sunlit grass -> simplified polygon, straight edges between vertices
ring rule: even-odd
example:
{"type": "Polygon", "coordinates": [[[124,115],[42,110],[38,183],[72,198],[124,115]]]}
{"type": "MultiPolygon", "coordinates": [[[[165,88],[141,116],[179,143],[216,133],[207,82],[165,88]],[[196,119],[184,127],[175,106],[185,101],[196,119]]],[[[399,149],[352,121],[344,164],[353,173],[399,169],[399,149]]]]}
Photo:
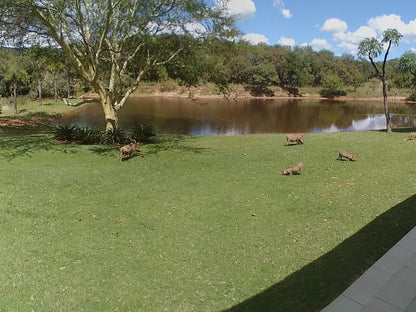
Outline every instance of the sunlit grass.
{"type": "MultiPolygon", "coordinates": [[[[248,299],[279,283],[329,252],[380,215],[416,193],[414,157],[416,153],[416,144],[407,140],[408,133],[361,132],[320,134],[307,134],[303,145],[285,147],[284,135],[255,135],[224,137],[200,137],[174,136],[162,137],[158,144],[144,146],[141,153],[122,163],[118,159],[118,147],[62,145],[54,141],[51,134],[5,132],[0,129],[0,255],[0,310],[11,311],[222,311],[248,299]],[[299,161],[305,163],[304,174],[295,176],[281,176],[282,169],[299,161]],[[336,161],[340,148],[357,155],[358,162],[336,161]]],[[[258,311],[313,311],[323,307],[339,282],[332,272],[339,269],[336,262],[330,267],[322,269],[322,280],[334,282],[319,285],[320,298],[311,284],[308,301],[296,302],[297,285],[279,295],[279,307],[258,306],[258,311]]],[[[371,246],[358,272],[348,272],[352,276],[358,274],[387,247],[380,242],[371,246]]]]}
{"type": "Polygon", "coordinates": [[[26,97],[18,97],[17,102],[17,109],[18,113],[15,114],[13,99],[11,98],[4,98],[0,99],[0,105],[1,111],[0,118],[8,118],[17,117],[21,118],[31,114],[35,114],[40,112],[52,115],[56,114],[60,114],[74,110],[76,107],[65,105],[63,101],[59,99],[56,103],[53,99],[45,99],[41,107],[37,99],[30,99],[26,97]]]}

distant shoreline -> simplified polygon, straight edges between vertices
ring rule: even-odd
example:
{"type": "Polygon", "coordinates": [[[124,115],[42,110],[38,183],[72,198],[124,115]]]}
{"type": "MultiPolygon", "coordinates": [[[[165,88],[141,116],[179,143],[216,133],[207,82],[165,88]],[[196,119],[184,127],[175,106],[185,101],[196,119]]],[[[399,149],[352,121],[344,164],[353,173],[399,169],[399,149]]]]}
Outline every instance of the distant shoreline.
{"type": "MultiPolygon", "coordinates": [[[[247,91],[241,91],[233,92],[227,97],[221,94],[212,93],[210,94],[204,93],[202,88],[191,88],[190,91],[183,89],[176,91],[161,92],[158,86],[141,86],[129,97],[147,97],[170,98],[188,98],[193,100],[202,99],[228,99],[232,100],[247,99],[272,100],[300,100],[311,101],[315,100],[346,101],[360,101],[383,102],[383,97],[354,97],[342,96],[330,98],[323,97],[318,94],[304,94],[298,97],[289,96],[287,93],[279,92],[275,92],[275,96],[253,96],[247,91]]],[[[413,103],[410,101],[406,101],[406,96],[388,96],[388,103],[393,103],[402,102],[413,103]]],[[[97,93],[90,92],[82,95],[81,98],[85,99],[94,98],[98,98],[97,93]]]]}

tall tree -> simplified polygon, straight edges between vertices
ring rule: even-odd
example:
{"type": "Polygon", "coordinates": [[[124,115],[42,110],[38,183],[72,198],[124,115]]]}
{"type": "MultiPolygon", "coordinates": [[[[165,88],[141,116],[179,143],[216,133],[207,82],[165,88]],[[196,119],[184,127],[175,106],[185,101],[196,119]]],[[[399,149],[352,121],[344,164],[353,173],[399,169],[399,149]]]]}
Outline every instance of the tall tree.
{"type": "Polygon", "coordinates": [[[61,48],[74,65],[80,75],[99,96],[105,116],[107,131],[118,127],[118,113],[131,93],[137,88],[143,76],[149,68],[165,64],[173,59],[180,49],[160,58],[151,53],[148,44],[153,36],[170,33],[180,34],[191,33],[196,36],[227,35],[233,33],[233,21],[226,12],[224,0],[221,6],[210,6],[203,0],[40,0],[2,0],[0,7],[2,18],[0,34],[9,34],[10,26],[25,30],[19,32],[29,34],[36,33],[38,37],[53,39],[61,48]],[[140,69],[133,73],[127,74],[128,66],[138,54],[146,56],[146,61],[140,69]]]}
{"type": "Polygon", "coordinates": [[[387,87],[386,64],[388,55],[392,45],[398,45],[400,40],[402,36],[396,29],[388,29],[382,33],[382,41],[379,41],[375,38],[367,38],[360,42],[359,47],[359,56],[363,58],[368,58],[370,61],[375,71],[377,77],[382,81],[383,91],[383,97],[384,109],[386,121],[386,128],[387,132],[392,132],[392,126],[390,121],[390,117],[387,99],[387,87]],[[384,48],[384,44],[388,45],[387,46],[381,68],[380,70],[374,59],[381,55],[384,48]]]}

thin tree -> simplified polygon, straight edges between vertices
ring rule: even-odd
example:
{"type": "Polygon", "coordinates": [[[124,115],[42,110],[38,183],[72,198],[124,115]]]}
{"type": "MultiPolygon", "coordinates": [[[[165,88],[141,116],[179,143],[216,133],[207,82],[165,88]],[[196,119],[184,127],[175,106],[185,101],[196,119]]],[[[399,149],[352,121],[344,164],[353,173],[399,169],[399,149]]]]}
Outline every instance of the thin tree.
{"type": "Polygon", "coordinates": [[[386,121],[386,128],[387,132],[392,132],[392,126],[389,111],[387,97],[387,87],[386,66],[387,58],[392,45],[398,45],[400,40],[402,36],[396,29],[388,29],[382,33],[382,41],[379,41],[375,38],[367,38],[360,42],[358,55],[363,58],[368,58],[370,61],[375,71],[376,75],[382,82],[383,96],[384,110],[386,121]],[[381,68],[380,70],[375,62],[375,58],[376,58],[382,54],[384,48],[384,44],[388,45],[387,46],[381,68]]]}
{"type": "Polygon", "coordinates": [[[3,4],[7,2],[5,6],[0,5],[0,13],[3,17],[2,24],[6,32],[0,30],[0,34],[9,34],[13,29],[10,25],[16,28],[26,28],[19,33],[29,34],[25,37],[31,39],[30,33],[36,33],[38,37],[50,38],[60,46],[79,74],[98,95],[105,115],[106,129],[110,130],[119,126],[118,112],[125,103],[130,94],[137,88],[144,74],[152,67],[163,65],[172,60],[180,50],[174,51],[162,57],[152,54],[147,45],[153,36],[170,33],[179,34],[191,33],[196,36],[205,37],[211,35],[228,35],[233,32],[233,21],[226,12],[224,1],[218,1],[222,6],[211,6],[202,0],[57,0],[2,0],[3,4]],[[138,54],[146,56],[146,61],[140,69],[133,73],[128,73],[129,66],[138,54]]]}

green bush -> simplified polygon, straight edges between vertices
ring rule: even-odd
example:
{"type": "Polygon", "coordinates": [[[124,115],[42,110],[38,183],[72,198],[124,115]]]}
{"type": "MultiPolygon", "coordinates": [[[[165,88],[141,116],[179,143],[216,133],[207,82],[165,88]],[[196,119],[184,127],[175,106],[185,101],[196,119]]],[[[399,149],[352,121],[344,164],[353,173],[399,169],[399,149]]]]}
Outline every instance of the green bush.
{"type": "Polygon", "coordinates": [[[59,140],[60,141],[71,142],[75,140],[76,136],[77,127],[73,125],[61,125],[63,126],[58,126],[55,131],[55,139],[59,140]]]}
{"type": "Polygon", "coordinates": [[[138,124],[132,128],[131,138],[135,140],[135,141],[143,143],[153,143],[157,135],[157,130],[154,126],[146,124],[138,124]]]}
{"type": "Polygon", "coordinates": [[[160,84],[160,88],[159,88],[161,92],[171,92],[175,91],[178,85],[176,81],[174,80],[168,79],[170,80],[165,80],[160,84]]]}
{"type": "Polygon", "coordinates": [[[106,131],[102,133],[101,139],[101,143],[106,145],[121,144],[125,144],[130,143],[131,140],[128,138],[124,130],[120,129],[121,128],[117,128],[115,129],[106,131]]]}
{"type": "Polygon", "coordinates": [[[325,76],[323,83],[323,89],[321,89],[320,94],[321,96],[325,97],[329,97],[344,96],[348,93],[344,90],[344,85],[341,79],[336,75],[330,75],[326,77],[325,76]]]}
{"type": "Polygon", "coordinates": [[[416,101],[416,90],[412,90],[411,94],[405,99],[408,101],[416,101]]]}
{"type": "Polygon", "coordinates": [[[100,132],[91,128],[87,127],[82,127],[84,128],[77,128],[75,132],[75,141],[80,144],[89,144],[87,145],[94,144],[99,144],[101,140],[101,136],[100,132]]]}

